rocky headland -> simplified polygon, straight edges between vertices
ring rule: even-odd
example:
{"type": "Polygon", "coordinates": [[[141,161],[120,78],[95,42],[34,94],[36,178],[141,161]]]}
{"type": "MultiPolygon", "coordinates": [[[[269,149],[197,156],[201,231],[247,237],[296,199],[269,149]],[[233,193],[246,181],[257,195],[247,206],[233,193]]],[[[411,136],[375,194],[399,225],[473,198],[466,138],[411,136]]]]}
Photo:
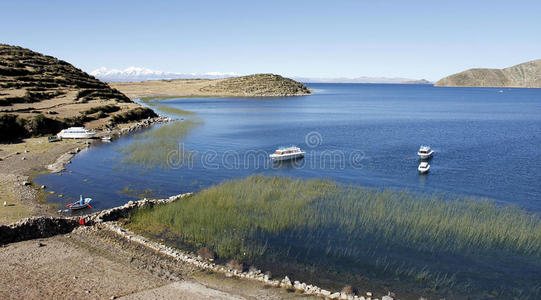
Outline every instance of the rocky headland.
{"type": "Polygon", "coordinates": [[[502,69],[496,69],[476,68],[467,70],[444,78],[435,83],[435,86],[446,87],[506,87],[529,88],[541,88],[541,59],[520,64],[510,67],[502,69]]]}

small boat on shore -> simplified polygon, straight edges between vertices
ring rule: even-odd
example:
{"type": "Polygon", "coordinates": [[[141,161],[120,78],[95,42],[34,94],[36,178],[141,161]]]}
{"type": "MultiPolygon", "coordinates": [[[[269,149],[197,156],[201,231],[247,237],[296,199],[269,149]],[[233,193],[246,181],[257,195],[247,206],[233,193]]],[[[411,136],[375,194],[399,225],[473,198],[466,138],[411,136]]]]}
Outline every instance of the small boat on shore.
{"type": "Polygon", "coordinates": [[[422,174],[427,173],[430,169],[430,164],[427,162],[421,162],[418,167],[418,170],[420,174],[422,174]]]}
{"type": "Polygon", "coordinates": [[[58,138],[65,139],[69,138],[76,139],[88,139],[93,137],[96,133],[95,131],[90,131],[86,129],[83,127],[69,127],[71,128],[64,129],[60,131],[57,135],[58,138]]]}
{"type": "Polygon", "coordinates": [[[54,142],[61,141],[61,140],[62,139],[57,136],[51,136],[49,137],[48,138],[48,142],[50,143],[54,142]]]}
{"type": "Polygon", "coordinates": [[[81,194],[80,196],[80,200],[66,205],[70,210],[78,210],[88,208],[92,208],[91,204],[89,203],[93,200],[90,198],[83,198],[81,194]]]}
{"type": "Polygon", "coordinates": [[[112,140],[111,136],[103,136],[102,138],[101,136],[101,141],[106,142],[110,142],[112,140]]]}
{"type": "Polygon", "coordinates": [[[422,145],[418,151],[418,153],[417,153],[421,160],[422,159],[427,159],[431,158],[434,152],[431,148],[430,146],[426,146],[422,145]]]}
{"type": "Polygon", "coordinates": [[[274,153],[269,155],[270,158],[274,161],[292,160],[293,159],[303,158],[305,154],[306,153],[299,148],[299,147],[292,146],[290,147],[277,149],[274,153]]]}

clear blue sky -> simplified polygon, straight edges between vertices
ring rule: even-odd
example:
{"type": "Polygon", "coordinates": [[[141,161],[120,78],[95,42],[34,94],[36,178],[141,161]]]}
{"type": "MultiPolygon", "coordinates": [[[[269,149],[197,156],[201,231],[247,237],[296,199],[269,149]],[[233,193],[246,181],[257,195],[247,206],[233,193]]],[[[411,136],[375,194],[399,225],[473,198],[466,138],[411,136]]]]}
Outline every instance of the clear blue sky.
{"type": "Polygon", "coordinates": [[[377,76],[437,79],[443,76],[472,67],[489,67],[500,68],[526,61],[541,58],[541,1],[336,1],[115,1],[47,1],[1,0],[0,5],[0,42],[22,46],[63,59],[89,72],[103,65],[109,68],[123,68],[136,66],[171,72],[235,72],[241,74],[272,72],[288,76],[335,77],[377,76]]]}

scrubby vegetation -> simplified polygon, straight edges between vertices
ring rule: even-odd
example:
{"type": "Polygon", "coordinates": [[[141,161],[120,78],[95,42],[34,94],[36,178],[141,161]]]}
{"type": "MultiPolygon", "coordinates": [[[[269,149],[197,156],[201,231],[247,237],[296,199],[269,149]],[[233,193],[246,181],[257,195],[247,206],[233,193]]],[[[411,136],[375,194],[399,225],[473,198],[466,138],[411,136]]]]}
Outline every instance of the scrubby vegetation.
{"type": "Polygon", "coordinates": [[[12,114],[0,114],[0,142],[15,141],[27,137],[47,135],[59,132],[63,128],[67,127],[67,123],[63,120],[54,119],[48,118],[41,114],[36,115],[30,118],[22,118],[12,114]]]}
{"type": "Polygon", "coordinates": [[[28,133],[24,127],[24,119],[19,119],[16,115],[10,114],[0,114],[0,142],[13,141],[18,139],[26,135],[28,133]]]}
{"type": "Polygon", "coordinates": [[[203,191],[190,198],[152,209],[140,210],[131,219],[131,229],[166,238],[177,246],[194,249],[204,246],[216,252],[220,259],[236,259],[243,263],[266,265],[268,269],[281,262],[274,272],[284,272],[294,265],[305,266],[298,276],[307,276],[314,280],[329,278],[355,286],[359,279],[357,274],[374,279],[390,279],[408,283],[447,297],[457,291],[482,294],[488,291],[495,296],[518,295],[522,298],[535,298],[540,296],[541,286],[535,278],[541,277],[541,221],[538,215],[529,213],[514,207],[499,206],[489,201],[473,199],[448,199],[442,196],[418,196],[403,192],[369,190],[358,187],[341,186],[329,181],[311,180],[306,181],[275,177],[252,176],[244,180],[230,181],[203,191]]]}
{"type": "Polygon", "coordinates": [[[272,74],[256,74],[245,76],[235,77],[219,80],[215,84],[206,86],[200,89],[201,91],[226,95],[253,96],[277,96],[300,95],[305,95],[310,94],[309,89],[304,85],[291,79],[282,77],[283,76],[272,74]]]}

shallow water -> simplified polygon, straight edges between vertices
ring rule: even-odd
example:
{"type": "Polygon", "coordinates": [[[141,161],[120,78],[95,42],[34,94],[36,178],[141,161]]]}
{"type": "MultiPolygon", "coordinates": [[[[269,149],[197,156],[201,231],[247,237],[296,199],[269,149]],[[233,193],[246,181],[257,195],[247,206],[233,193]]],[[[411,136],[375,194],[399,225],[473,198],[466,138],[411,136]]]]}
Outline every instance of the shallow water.
{"type": "Polygon", "coordinates": [[[133,143],[140,133],[120,138],[112,143],[99,144],[77,155],[67,167],[68,172],[39,176],[36,181],[63,195],[63,200],[50,196],[50,201],[66,204],[83,194],[94,199],[94,209],[101,209],[115,206],[143,195],[164,196],[197,190],[233,178],[241,178],[256,173],[307,178],[322,177],[345,183],[377,188],[405,189],[423,193],[442,192],[458,196],[486,197],[505,204],[514,204],[532,211],[541,211],[541,89],[445,88],[422,85],[332,84],[309,84],[315,93],[311,96],[279,98],[202,98],[174,99],[161,102],[170,106],[196,112],[195,116],[182,116],[201,120],[173,149],[156,147],[156,151],[167,151],[171,168],[141,166],[123,163],[126,154],[120,150],[133,143]],[[307,152],[305,160],[278,165],[270,163],[267,156],[279,146],[297,145],[307,152]],[[418,175],[416,152],[420,144],[430,144],[436,152],[428,175],[418,175]],[[175,154],[184,149],[195,153],[192,163],[176,164],[175,154]]]}

